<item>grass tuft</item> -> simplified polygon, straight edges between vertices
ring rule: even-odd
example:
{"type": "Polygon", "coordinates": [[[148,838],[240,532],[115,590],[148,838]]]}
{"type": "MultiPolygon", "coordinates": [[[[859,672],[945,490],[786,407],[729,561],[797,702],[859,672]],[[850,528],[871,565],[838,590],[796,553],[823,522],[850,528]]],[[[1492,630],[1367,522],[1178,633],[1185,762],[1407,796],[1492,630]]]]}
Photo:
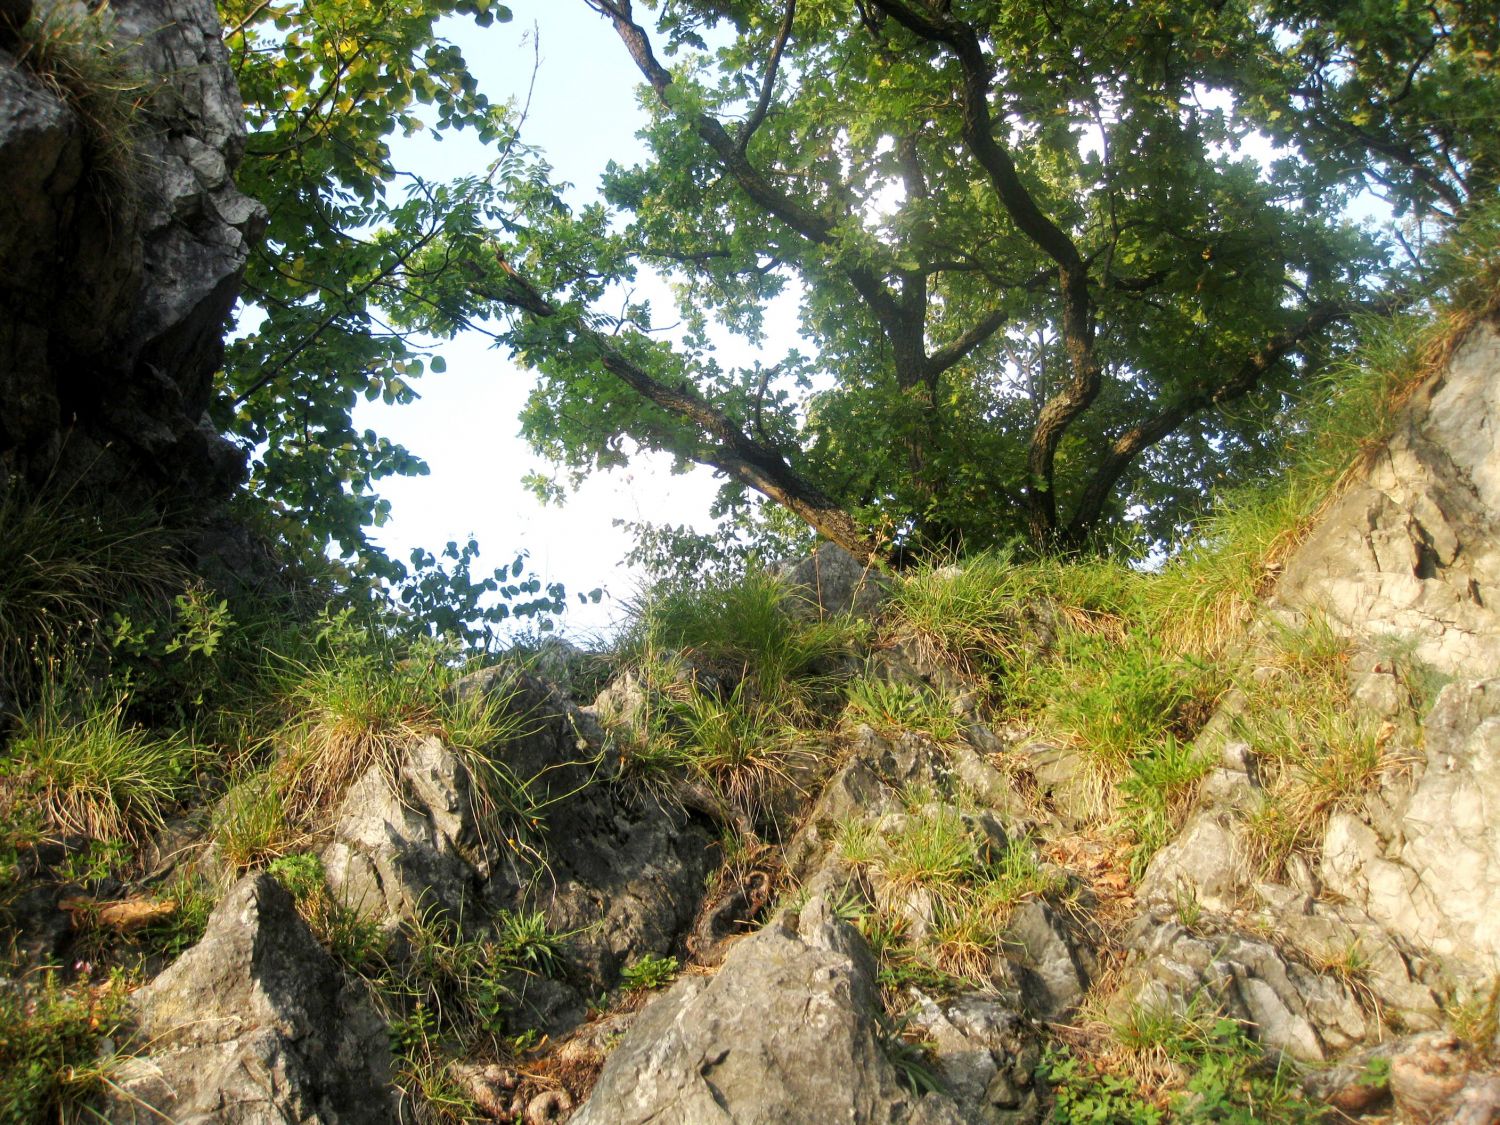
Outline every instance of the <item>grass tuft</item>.
{"type": "Polygon", "coordinates": [[[125,43],[107,4],[96,7],[72,0],[37,3],[30,21],[21,29],[17,61],[56,92],[82,121],[87,139],[88,171],[95,181],[96,191],[103,201],[135,194],[140,176],[138,144],[146,106],[153,92],[153,83],[126,60],[125,43]]]}
{"type": "Polygon", "coordinates": [[[158,737],[125,722],[123,697],[87,696],[76,702],[61,699],[61,688],[49,690],[13,739],[0,784],[14,791],[6,803],[18,804],[18,794],[32,796],[48,829],[55,833],[88,837],[93,840],[138,842],[164,824],[164,813],[188,794],[197,750],[182,736],[158,737]]]}

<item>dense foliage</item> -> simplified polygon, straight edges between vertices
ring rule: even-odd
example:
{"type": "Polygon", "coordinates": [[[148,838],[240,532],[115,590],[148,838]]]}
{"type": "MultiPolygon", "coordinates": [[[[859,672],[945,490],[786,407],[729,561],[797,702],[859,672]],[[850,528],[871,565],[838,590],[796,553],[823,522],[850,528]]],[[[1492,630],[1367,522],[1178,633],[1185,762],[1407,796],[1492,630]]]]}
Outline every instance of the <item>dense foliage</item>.
{"type": "Polygon", "coordinates": [[[357,395],[407,400],[426,342],[485,324],[541,377],[522,424],[535,447],[579,472],[614,466],[642,447],[724,473],[727,503],[756,491],[860,553],[1029,540],[1040,548],[1081,546],[1125,531],[1138,542],[1170,539],[1214,484],[1278,469],[1285,407],[1354,339],[1356,314],[1414,300],[1428,242],[1496,192],[1496,27],[1492,3],[1072,3],[1038,6],[979,0],[683,0],[663,4],[581,0],[613,25],[647,85],[650,157],[639,167],[610,166],[599,203],[568,211],[506,110],[488,103],[437,22],[444,16],[508,17],[485,2],[224,5],[253,124],[245,184],[271,206],[272,229],[251,273],[249,299],[262,316],[234,347],[221,421],[258,447],[257,486],[312,532],[361,552],[364,526],[384,513],[369,484],[386,473],[421,471],[412,455],[348,424],[357,395]],[[497,154],[486,175],[442,186],[391,166],[387,138],[419,127],[422,102],[438,128],[476,128],[497,154]],[[765,302],[788,289],[800,298],[803,340],[776,363],[724,366],[711,341],[723,329],[760,341],[765,302]],[[674,340],[658,326],[671,314],[619,300],[620,286],[647,268],[672,278],[687,328],[674,340]],[[1382,231],[1350,219],[1350,205],[1379,196],[1406,226],[1382,231]]]}

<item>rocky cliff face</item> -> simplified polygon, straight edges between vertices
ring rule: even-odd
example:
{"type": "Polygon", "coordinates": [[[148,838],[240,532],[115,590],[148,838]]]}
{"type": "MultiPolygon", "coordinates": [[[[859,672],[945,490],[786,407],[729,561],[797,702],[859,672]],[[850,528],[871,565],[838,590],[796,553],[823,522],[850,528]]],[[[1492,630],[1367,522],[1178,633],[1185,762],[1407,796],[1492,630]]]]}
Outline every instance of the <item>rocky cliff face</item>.
{"type": "Polygon", "coordinates": [[[236,295],[249,244],[264,223],[264,209],[236,189],[232,177],[245,142],[243,111],[213,6],[208,0],[122,0],[94,13],[73,0],[40,0],[28,29],[18,31],[27,5],[8,3],[8,30],[0,42],[0,333],[0,475],[29,483],[89,474],[111,490],[186,498],[223,495],[243,471],[243,456],[204,423],[227,314],[236,295]],[[90,83],[109,86],[110,113],[92,103],[90,83]]]}
{"type": "MultiPolygon", "coordinates": [[[[624,674],[583,710],[538,678],[496,668],[468,678],[458,691],[508,701],[527,731],[491,751],[529,801],[538,844],[519,848],[485,833],[463,758],[434,737],[411,743],[391,768],[371,768],[332,813],[322,846],[322,868],[335,899],[393,934],[410,934],[437,910],[486,942],[496,922],[537,910],[560,939],[547,971],[509,971],[505,1021],[552,1037],[540,1059],[450,1059],[441,1075],[497,1121],[861,1122],[1033,1125],[1049,1118],[1110,1120],[1106,1095],[1068,1110],[1056,1051],[1082,1028],[1127,1029],[1147,1081],[1185,1080],[1163,1027],[1250,1044],[1265,1070],[1237,1071],[1223,1106],[1208,1085],[1176,1096],[1172,1110],[1188,1120],[1310,1120],[1308,1106],[1327,1102],[1348,1118],[1481,1125],[1500,1121],[1492,983],[1499,971],[1500,624],[1489,604],[1500,555],[1500,332],[1480,323],[1406,406],[1396,435],[1350,483],[1292,559],[1244,647],[1244,672],[1195,741],[1212,764],[1177,832],[1135,882],[1121,863],[1117,843],[1074,806],[1088,784],[1076,752],[986,727],[958,672],[911,646],[865,654],[897,686],[953,680],[947,735],[920,726],[842,726],[818,752],[826,764],[780,778],[807,791],[786,840],[774,847],[700,791],[642,790],[629,779],[623,754],[653,706],[718,672],[681,665],[669,684],[624,674]],[[1310,735],[1281,763],[1252,732],[1298,690],[1279,645],[1313,625],[1337,636],[1315,706],[1333,716],[1316,737],[1349,737],[1358,754],[1330,758],[1310,735]],[[676,953],[694,969],[647,1003],[625,973],[676,953]],[[1300,837],[1268,862],[1265,811],[1302,801],[1300,837]],[[947,962],[892,959],[891,949],[924,935],[943,945],[947,962]],[[917,848],[948,874],[951,884],[914,877],[917,848]],[[991,881],[953,894],[969,864],[991,881]],[[603,994],[613,1011],[590,1018],[587,1001],[603,994]],[[988,914],[983,893],[1010,896],[988,914]]],[[[143,1052],[118,1070],[109,1120],[188,1112],[214,1119],[376,1120],[391,1113],[378,1021],[359,985],[334,972],[273,883],[248,875],[223,899],[203,941],[134,998],[143,1052]]],[[[788,627],[832,609],[879,617],[890,587],[827,551],[788,574],[788,627]]],[[[381,1013],[409,1035],[413,1012],[381,1013]]],[[[1115,1106],[1149,1107],[1152,1089],[1115,1106]]]]}

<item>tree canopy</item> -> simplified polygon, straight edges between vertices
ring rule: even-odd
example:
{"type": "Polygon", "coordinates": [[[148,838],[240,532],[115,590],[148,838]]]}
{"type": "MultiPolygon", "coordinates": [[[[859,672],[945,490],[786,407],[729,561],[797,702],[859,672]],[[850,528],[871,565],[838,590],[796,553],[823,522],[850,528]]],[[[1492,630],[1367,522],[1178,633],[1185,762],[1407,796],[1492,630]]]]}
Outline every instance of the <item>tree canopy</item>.
{"type": "Polygon", "coordinates": [[[485,1],[233,3],[223,6],[253,122],[246,186],[271,205],[272,229],[250,275],[249,298],[264,318],[234,346],[221,422],[259,447],[258,485],[311,528],[358,550],[364,525],[382,515],[369,483],[382,474],[419,469],[410,454],[348,424],[357,394],[407,398],[425,341],[499,321],[496,338],[539,374],[522,426],[536,448],[580,473],[613,466],[644,448],[721,471],[729,503],[755,491],[861,555],[1027,540],[1041,549],[1078,549],[1124,533],[1138,542],[1168,539],[1216,484],[1275,470],[1286,407],[1354,339],[1361,311],[1392,308],[1419,292],[1424,241],[1494,197],[1500,167],[1494,2],[1077,0],[1027,5],[983,0],[580,0],[607,22],[639,70],[651,115],[644,163],[609,167],[597,202],[570,211],[536,151],[521,143],[516,112],[489,104],[436,21],[462,13],[487,21],[509,13],[485,1]],[[487,174],[436,185],[391,167],[387,137],[418,126],[417,105],[430,103],[437,128],[475,128],[495,149],[487,174]],[[726,366],[712,344],[719,331],[762,342],[765,303],[788,291],[800,302],[801,340],[773,363],[726,366]],[[620,287],[648,269],[672,280],[677,310],[620,301],[620,287]],[[1406,230],[1360,227],[1348,214],[1363,192],[1383,198],[1406,230]]]}

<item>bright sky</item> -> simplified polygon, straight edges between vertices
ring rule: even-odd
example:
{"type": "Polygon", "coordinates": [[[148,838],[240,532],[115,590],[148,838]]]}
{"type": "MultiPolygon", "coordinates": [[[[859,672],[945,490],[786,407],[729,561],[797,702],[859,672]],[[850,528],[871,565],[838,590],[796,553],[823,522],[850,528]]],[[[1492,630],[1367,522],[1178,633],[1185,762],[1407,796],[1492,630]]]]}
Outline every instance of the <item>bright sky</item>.
{"type": "MultiPolygon", "coordinates": [[[[379,481],[378,490],[392,504],[392,518],[374,537],[403,560],[414,546],[436,551],[450,539],[478,538],[484,571],[508,563],[519,549],[530,550],[530,566],[543,581],[562,581],[569,590],[571,606],[561,625],[570,636],[603,633],[618,621],[637,580],[619,563],[632,542],[614,519],[706,526],[716,483],[705,469],[674,477],[663,460],[638,459],[629,468],[590,478],[561,508],[541,506],[519,483],[527,471],[551,471],[518,436],[518,416],[533,380],[477,334],[442,346],[447,373],[427,376],[417,385],[422,400],[405,406],[363,404],[355,413],[356,426],[373,428],[429,462],[430,476],[379,481]],[[575,594],[603,585],[610,596],[598,606],[580,605],[575,594]]],[[[635,134],[646,122],[634,93],[640,77],[610,26],[578,0],[511,0],[514,22],[482,30],[458,21],[449,30],[490,99],[525,101],[539,42],[541,62],[522,139],[545,152],[558,180],[574,184],[573,203],[590,199],[607,161],[632,162],[644,151],[635,134]]],[[[449,136],[440,143],[420,135],[398,146],[395,162],[436,180],[483,173],[494,156],[469,135],[449,136]]]]}

